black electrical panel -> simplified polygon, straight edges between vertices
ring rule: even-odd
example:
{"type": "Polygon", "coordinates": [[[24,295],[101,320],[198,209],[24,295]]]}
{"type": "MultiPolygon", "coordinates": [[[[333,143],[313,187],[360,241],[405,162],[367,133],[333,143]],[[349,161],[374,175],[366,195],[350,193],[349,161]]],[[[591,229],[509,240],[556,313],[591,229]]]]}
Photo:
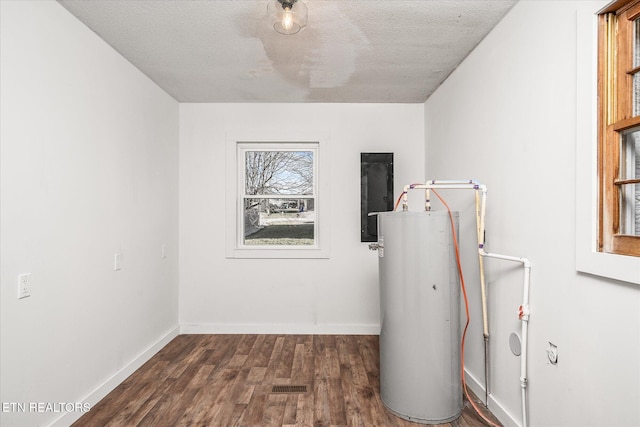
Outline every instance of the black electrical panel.
{"type": "Polygon", "coordinates": [[[373,242],[377,241],[377,216],[370,216],[367,214],[374,212],[393,211],[393,153],[361,153],[361,242],[373,242]]]}

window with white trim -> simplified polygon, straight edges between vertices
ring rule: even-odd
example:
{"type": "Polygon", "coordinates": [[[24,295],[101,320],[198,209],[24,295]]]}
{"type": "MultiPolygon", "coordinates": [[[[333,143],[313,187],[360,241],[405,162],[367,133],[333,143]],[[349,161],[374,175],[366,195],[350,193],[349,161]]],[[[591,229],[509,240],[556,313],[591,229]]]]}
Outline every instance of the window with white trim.
{"type": "Polygon", "coordinates": [[[576,246],[576,268],[578,272],[640,285],[640,257],[630,256],[602,251],[599,246],[600,238],[601,218],[599,206],[601,199],[601,179],[599,175],[602,158],[598,155],[599,136],[603,133],[598,132],[597,122],[601,123],[597,92],[598,82],[602,80],[598,76],[598,45],[601,41],[602,19],[599,15],[617,9],[608,7],[604,0],[598,4],[584,4],[577,8],[577,36],[576,103],[576,208],[575,212],[576,226],[575,232],[576,246]],[[597,11],[605,6],[608,10],[597,11]]]}
{"type": "Polygon", "coordinates": [[[328,206],[328,175],[320,157],[326,158],[327,142],[321,138],[301,137],[297,134],[288,135],[284,134],[287,138],[265,135],[261,138],[251,137],[236,138],[228,137],[227,142],[226,249],[228,258],[329,258],[328,233],[329,229],[328,206]]]}

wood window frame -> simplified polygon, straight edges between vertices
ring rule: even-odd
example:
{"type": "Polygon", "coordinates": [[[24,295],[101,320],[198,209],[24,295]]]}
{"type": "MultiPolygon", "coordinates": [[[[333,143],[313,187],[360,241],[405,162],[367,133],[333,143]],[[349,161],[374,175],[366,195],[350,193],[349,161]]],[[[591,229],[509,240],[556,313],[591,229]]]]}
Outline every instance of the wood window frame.
{"type": "Polygon", "coordinates": [[[640,67],[633,65],[634,49],[633,40],[635,19],[640,19],[640,0],[614,2],[599,12],[598,61],[598,109],[599,113],[598,138],[599,225],[598,236],[598,251],[623,255],[640,256],[640,236],[627,235],[621,234],[620,207],[622,187],[626,185],[633,185],[640,182],[640,180],[621,180],[620,175],[620,148],[621,134],[626,130],[640,126],[640,116],[634,116],[633,107],[633,76],[640,72],[640,67]]]}

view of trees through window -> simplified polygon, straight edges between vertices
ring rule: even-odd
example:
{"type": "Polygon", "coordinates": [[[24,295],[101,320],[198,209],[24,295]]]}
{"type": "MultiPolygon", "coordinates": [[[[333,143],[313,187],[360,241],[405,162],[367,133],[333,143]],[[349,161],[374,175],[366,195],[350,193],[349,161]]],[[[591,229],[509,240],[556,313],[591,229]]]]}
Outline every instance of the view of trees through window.
{"type": "Polygon", "coordinates": [[[244,156],[245,169],[244,178],[244,245],[280,245],[284,246],[315,245],[315,206],[314,151],[266,151],[245,151],[244,156]]]}

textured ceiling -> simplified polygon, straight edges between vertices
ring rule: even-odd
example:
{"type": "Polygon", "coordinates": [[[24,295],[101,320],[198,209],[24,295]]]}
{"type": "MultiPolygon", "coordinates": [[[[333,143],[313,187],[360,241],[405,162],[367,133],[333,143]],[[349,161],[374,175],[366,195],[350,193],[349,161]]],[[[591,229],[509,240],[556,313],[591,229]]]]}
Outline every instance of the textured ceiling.
{"type": "Polygon", "coordinates": [[[512,7],[516,0],[415,0],[411,1],[353,0],[306,0],[309,18],[307,29],[295,35],[280,35],[267,26],[266,0],[58,0],[63,6],[178,101],[185,102],[359,102],[407,103],[423,102],[512,7]]]}

